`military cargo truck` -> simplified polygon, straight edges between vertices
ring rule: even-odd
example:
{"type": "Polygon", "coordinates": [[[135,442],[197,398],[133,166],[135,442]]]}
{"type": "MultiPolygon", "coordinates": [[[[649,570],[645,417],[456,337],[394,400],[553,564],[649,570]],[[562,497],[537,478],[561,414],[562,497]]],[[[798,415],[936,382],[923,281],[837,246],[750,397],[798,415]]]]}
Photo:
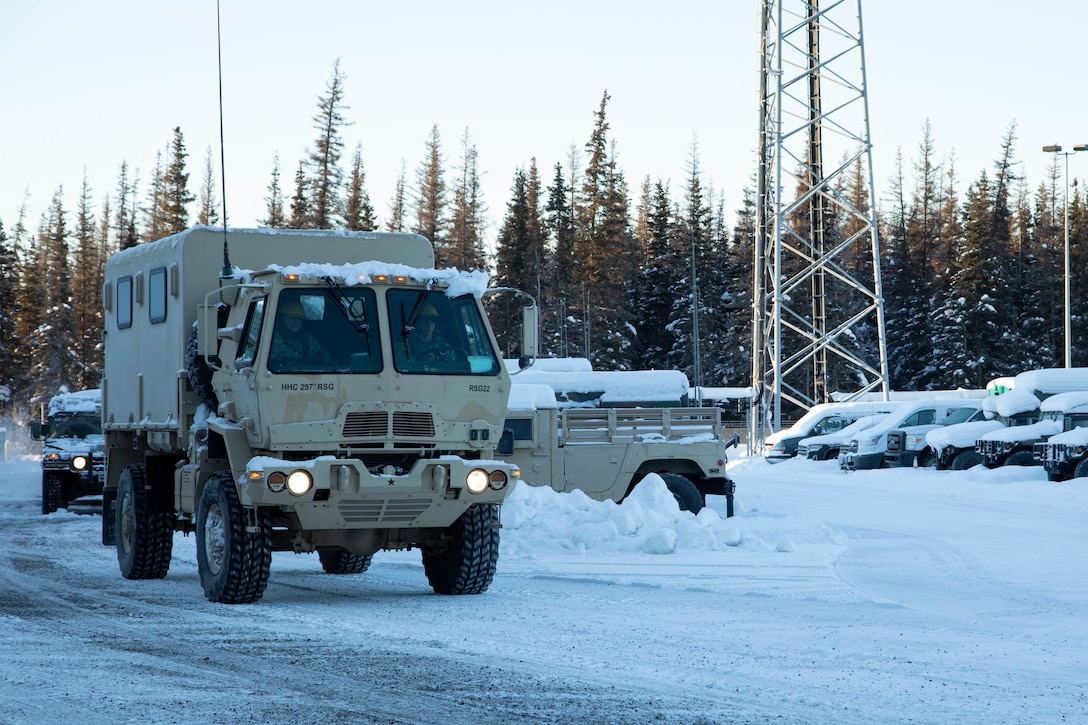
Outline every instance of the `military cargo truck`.
{"type": "Polygon", "coordinates": [[[706,494],[725,495],[727,516],[733,513],[734,484],[725,473],[727,444],[722,438],[721,409],[710,407],[687,407],[687,377],[676,371],[649,371],[535,374],[532,370],[516,377],[505,425],[513,435],[513,449],[499,456],[520,466],[524,483],[566,491],[579,490],[596,500],[622,501],[649,473],[659,474],[682,510],[697,512],[705,505],[706,494]]]}
{"type": "Polygon", "coordinates": [[[62,508],[68,508],[73,501],[82,497],[101,495],[104,470],[103,437],[101,426],[101,390],[93,389],[74,392],[63,392],[51,398],[47,408],[43,408],[40,418],[30,423],[32,439],[43,441],[42,456],[42,514],[51,514],[62,508]]]}
{"type": "Polygon", "coordinates": [[[416,234],[196,228],[120,252],[108,260],[105,272],[105,372],[102,385],[107,468],[103,496],[103,543],[115,545],[122,575],[132,580],[167,576],[174,532],[195,533],[200,583],[208,600],[227,603],[256,602],[265,591],[273,551],[316,552],[326,573],[362,573],[378,550],[419,548],[430,587],[442,594],[485,592],[494,574],[498,555],[499,507],[519,477],[518,466],[495,459],[511,384],[480,302],[488,281],[485,274],[435,269],[431,242],[416,234]]]}

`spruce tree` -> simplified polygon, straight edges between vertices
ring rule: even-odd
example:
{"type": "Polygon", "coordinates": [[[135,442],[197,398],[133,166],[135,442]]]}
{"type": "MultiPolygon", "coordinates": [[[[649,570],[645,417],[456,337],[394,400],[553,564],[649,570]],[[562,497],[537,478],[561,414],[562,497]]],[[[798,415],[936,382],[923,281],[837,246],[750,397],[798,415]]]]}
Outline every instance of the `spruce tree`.
{"type": "Polygon", "coordinates": [[[184,140],[180,127],[175,127],[173,139],[170,146],[170,161],[163,176],[163,208],[162,231],[164,235],[178,234],[189,227],[189,217],[188,206],[196,199],[188,190],[189,175],[186,169],[186,159],[188,155],[185,149],[184,140]]]}
{"type": "Polygon", "coordinates": [[[348,186],[348,191],[344,207],[344,220],[346,229],[352,231],[370,231],[378,228],[373,207],[366,189],[361,144],[357,144],[353,155],[348,186]]]}
{"type": "Polygon", "coordinates": [[[273,168],[268,189],[269,195],[264,198],[266,205],[266,217],[258,223],[264,226],[275,229],[288,227],[284,211],[284,202],[280,182],[280,165],[278,153],[274,157],[273,168]]]}
{"type": "Polygon", "coordinates": [[[402,232],[406,230],[406,202],[407,188],[405,164],[403,160],[398,174],[393,195],[389,205],[389,220],[386,225],[386,231],[393,232],[402,232]]]}
{"type": "Polygon", "coordinates": [[[17,302],[19,281],[17,256],[0,219],[0,330],[4,331],[0,336],[0,412],[7,414],[13,391],[17,393],[19,382],[22,376],[18,364],[17,339],[14,334],[18,312],[17,302]]]}
{"type": "Polygon", "coordinates": [[[417,184],[414,199],[415,222],[410,230],[429,239],[435,247],[437,266],[443,266],[449,254],[446,232],[447,227],[446,212],[446,190],[440,136],[437,124],[433,124],[430,136],[425,145],[425,156],[416,173],[417,184]]]}
{"type": "Polygon", "coordinates": [[[449,266],[464,270],[481,269],[486,266],[484,243],[482,235],[486,210],[483,200],[478,165],[478,153],[470,138],[467,127],[462,138],[462,162],[457,169],[458,174],[453,192],[447,247],[442,266],[449,266]]]}
{"type": "Polygon", "coordinates": [[[212,150],[210,146],[206,150],[201,183],[198,198],[198,206],[197,223],[204,226],[215,226],[219,224],[219,203],[217,190],[216,177],[214,169],[212,150]]]}
{"type": "Polygon", "coordinates": [[[342,114],[348,107],[343,104],[345,75],[340,71],[340,58],[335,61],[332,76],[326,86],[326,93],[318,97],[318,111],[313,118],[314,127],[318,134],[315,145],[308,158],[310,169],[310,220],[311,228],[325,229],[338,228],[340,224],[343,175],[339,163],[342,156],[344,143],[341,137],[341,129],[349,124],[342,114]]]}
{"type": "Polygon", "coordinates": [[[31,298],[40,301],[43,314],[41,323],[30,334],[27,344],[32,353],[31,378],[28,391],[32,402],[46,402],[63,384],[74,390],[77,384],[74,355],[79,346],[72,313],[72,288],[69,261],[69,234],[63,202],[63,188],[58,188],[48,209],[43,215],[39,229],[35,269],[34,290],[27,289],[31,298]]]}
{"type": "Polygon", "coordinates": [[[311,211],[309,182],[306,176],[304,163],[300,161],[295,177],[295,189],[290,206],[290,217],[286,226],[291,229],[301,229],[312,228],[312,215],[311,211]]]}
{"type": "Polygon", "coordinates": [[[89,183],[85,172],[77,209],[74,236],[75,241],[71,311],[75,336],[73,354],[75,385],[81,389],[98,388],[103,366],[101,344],[103,323],[102,286],[105,260],[101,253],[89,183]]]}
{"type": "Polygon", "coordinates": [[[549,279],[548,286],[551,291],[550,298],[542,309],[542,348],[546,355],[561,357],[571,357],[568,335],[568,319],[569,301],[573,300],[573,286],[572,271],[574,260],[573,253],[575,232],[573,223],[572,190],[567,183],[562,164],[557,162],[554,168],[553,184],[547,187],[547,201],[545,205],[544,218],[545,229],[552,239],[552,262],[549,266],[549,279]]]}
{"type": "MultiPolygon", "coordinates": [[[[496,243],[496,286],[513,288],[528,291],[535,280],[532,262],[531,218],[533,214],[528,197],[528,182],[526,172],[520,168],[515,171],[510,200],[496,243]]],[[[517,358],[520,354],[517,335],[513,334],[518,327],[516,315],[521,306],[508,295],[502,295],[489,305],[489,316],[493,324],[503,358],[517,358]]]]}
{"type": "Polygon", "coordinates": [[[646,220],[643,264],[638,279],[638,292],[634,306],[634,324],[639,345],[638,367],[644,369],[668,369],[671,365],[668,356],[674,345],[675,337],[674,328],[670,325],[673,312],[674,292],[672,285],[679,271],[678,267],[682,260],[677,252],[679,231],[676,227],[667,183],[657,180],[651,189],[644,189],[642,205],[646,220]]]}

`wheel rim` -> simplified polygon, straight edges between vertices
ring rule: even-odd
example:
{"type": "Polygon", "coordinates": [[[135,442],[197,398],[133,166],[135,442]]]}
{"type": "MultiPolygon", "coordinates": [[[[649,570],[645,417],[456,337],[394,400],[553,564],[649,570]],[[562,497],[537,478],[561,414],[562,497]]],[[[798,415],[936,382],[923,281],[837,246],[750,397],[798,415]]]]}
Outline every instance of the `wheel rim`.
{"type": "Polygon", "coordinates": [[[123,497],[121,503],[121,528],[119,540],[123,548],[126,553],[131,553],[133,549],[135,522],[134,508],[132,496],[126,493],[123,497]]]}
{"type": "Polygon", "coordinates": [[[216,576],[222,568],[226,548],[224,522],[222,511],[217,503],[208,508],[204,529],[204,537],[206,561],[209,571],[216,576]]]}

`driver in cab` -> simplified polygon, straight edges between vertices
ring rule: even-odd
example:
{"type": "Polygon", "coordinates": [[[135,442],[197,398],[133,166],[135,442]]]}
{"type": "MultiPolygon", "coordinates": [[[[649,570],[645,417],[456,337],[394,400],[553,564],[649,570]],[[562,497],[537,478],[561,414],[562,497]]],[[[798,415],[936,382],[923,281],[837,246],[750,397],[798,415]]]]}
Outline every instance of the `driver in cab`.
{"type": "Polygon", "coordinates": [[[409,338],[409,350],[411,359],[418,361],[454,361],[458,359],[454,350],[437,329],[438,313],[433,305],[428,304],[423,310],[409,338]]]}

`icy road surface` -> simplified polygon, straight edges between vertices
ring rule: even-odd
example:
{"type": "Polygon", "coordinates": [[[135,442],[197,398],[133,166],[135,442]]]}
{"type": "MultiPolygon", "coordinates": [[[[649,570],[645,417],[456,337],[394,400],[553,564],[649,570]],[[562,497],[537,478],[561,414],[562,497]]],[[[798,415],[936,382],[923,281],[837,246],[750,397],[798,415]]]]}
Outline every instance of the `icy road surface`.
{"type": "Polygon", "coordinates": [[[40,514],[40,469],[32,457],[0,465],[0,723],[898,723],[1088,723],[1088,481],[1049,483],[1040,468],[987,471],[883,470],[841,474],[833,464],[794,460],[773,466],[758,458],[736,458],[729,468],[738,485],[736,517],[726,520],[724,499],[714,497],[700,518],[676,511],[654,481],[622,507],[538,489],[519,488],[504,509],[500,571],[484,596],[437,597],[426,584],[418,552],[379,553],[365,574],[336,577],[323,573],[315,556],[276,553],[265,597],[256,605],[217,605],[204,600],[196,572],[194,538],[176,535],[172,568],[164,580],[133,582],[120,577],[113,548],[101,547],[98,515],[40,514]]]}

